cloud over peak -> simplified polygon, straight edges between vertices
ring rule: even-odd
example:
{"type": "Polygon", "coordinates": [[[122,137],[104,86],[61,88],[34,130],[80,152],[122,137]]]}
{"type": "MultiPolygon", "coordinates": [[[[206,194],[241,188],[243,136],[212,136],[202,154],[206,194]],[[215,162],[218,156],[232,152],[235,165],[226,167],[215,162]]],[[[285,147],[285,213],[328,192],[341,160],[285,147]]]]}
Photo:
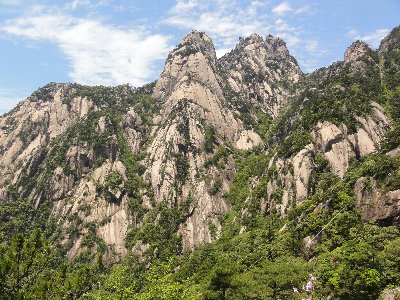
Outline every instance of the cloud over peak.
{"type": "Polygon", "coordinates": [[[72,69],[69,75],[74,82],[85,84],[100,84],[109,85],[129,83],[138,87],[156,76],[154,66],[155,61],[164,59],[170,47],[168,36],[148,33],[144,27],[130,28],[126,29],[105,24],[98,20],[79,18],[65,14],[50,14],[42,13],[37,16],[26,16],[3,23],[1,30],[7,34],[35,41],[49,41],[56,44],[64,54],[69,62],[72,69]]]}
{"type": "Polygon", "coordinates": [[[375,48],[379,47],[379,45],[382,39],[389,34],[390,30],[388,29],[379,29],[364,35],[359,35],[355,37],[356,39],[361,40],[368,43],[373,47],[375,48]]]}

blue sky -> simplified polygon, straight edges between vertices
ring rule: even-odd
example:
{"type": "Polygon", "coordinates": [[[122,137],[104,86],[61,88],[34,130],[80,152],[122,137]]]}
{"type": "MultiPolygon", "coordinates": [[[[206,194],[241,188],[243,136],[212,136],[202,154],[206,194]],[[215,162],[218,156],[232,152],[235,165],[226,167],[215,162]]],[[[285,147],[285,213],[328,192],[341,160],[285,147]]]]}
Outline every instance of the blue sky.
{"type": "Polygon", "coordinates": [[[290,1],[260,0],[247,1],[243,0],[119,0],[55,0],[51,1],[17,0],[0,0],[0,113],[6,112],[38,88],[49,82],[74,82],[93,85],[111,85],[129,83],[136,86],[155,80],[160,74],[169,51],[192,29],[205,31],[213,40],[219,57],[234,47],[240,37],[245,37],[255,32],[263,36],[270,34],[282,37],[286,42],[291,53],[297,58],[303,71],[308,72],[341,59],[346,48],[355,40],[360,39],[377,48],[381,39],[393,28],[400,25],[400,0],[326,0],[316,1],[294,0],[290,1]]]}

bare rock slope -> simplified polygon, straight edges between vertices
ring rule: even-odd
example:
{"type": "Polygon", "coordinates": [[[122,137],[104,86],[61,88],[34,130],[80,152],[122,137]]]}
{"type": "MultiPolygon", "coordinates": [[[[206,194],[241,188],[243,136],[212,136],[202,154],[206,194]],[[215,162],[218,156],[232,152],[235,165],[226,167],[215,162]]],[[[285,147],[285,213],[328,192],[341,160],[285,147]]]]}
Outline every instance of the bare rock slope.
{"type": "MultiPolygon", "coordinates": [[[[374,91],[382,89],[380,80],[382,72],[379,62],[393,51],[392,40],[385,39],[378,54],[361,42],[356,42],[346,51],[344,60],[308,75],[302,74],[295,58],[291,56],[283,40],[274,36],[261,37],[255,34],[240,40],[231,52],[217,60],[212,41],[205,33],[192,31],[169,54],[158,82],[136,89],[129,86],[107,87],[87,87],[74,84],[50,84],[36,92],[10,112],[0,118],[0,193],[5,201],[30,200],[39,211],[43,207],[51,207],[49,218],[55,219],[61,229],[60,242],[71,259],[90,249],[96,249],[111,257],[127,255],[128,251],[158,255],[163,244],[153,245],[151,239],[159,232],[171,232],[170,240],[180,242],[182,250],[189,250],[218,237],[221,226],[221,216],[232,209],[232,204],[226,196],[238,171],[236,157],[254,151],[268,158],[262,167],[268,175],[264,181],[256,177],[248,184],[249,190],[261,185],[264,192],[258,209],[266,214],[277,210],[282,217],[313,193],[315,178],[321,164],[336,176],[344,178],[352,161],[374,153],[393,124],[381,100],[374,91]]],[[[360,178],[355,185],[355,194],[364,218],[378,220],[396,219],[400,213],[398,190],[381,192],[373,180],[370,191],[365,189],[366,179],[360,178]]],[[[243,217],[249,212],[243,209],[243,217]]]]}

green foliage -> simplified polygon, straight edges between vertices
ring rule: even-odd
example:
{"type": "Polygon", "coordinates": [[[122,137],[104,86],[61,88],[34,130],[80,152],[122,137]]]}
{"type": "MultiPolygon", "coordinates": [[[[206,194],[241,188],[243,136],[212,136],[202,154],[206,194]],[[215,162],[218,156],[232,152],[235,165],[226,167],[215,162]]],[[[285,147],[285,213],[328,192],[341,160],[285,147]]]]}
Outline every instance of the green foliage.
{"type": "Polygon", "coordinates": [[[279,146],[277,152],[279,156],[286,158],[288,158],[302,149],[307,145],[311,143],[312,141],[311,135],[309,133],[302,131],[295,131],[292,133],[287,137],[285,139],[279,146]]]}
{"type": "Polygon", "coordinates": [[[382,80],[384,92],[384,97],[386,100],[386,107],[389,112],[393,122],[393,128],[386,133],[386,138],[382,144],[382,149],[387,151],[400,146],[400,69],[400,50],[398,47],[399,35],[399,26],[389,34],[390,39],[386,45],[386,51],[383,56],[381,64],[382,74],[382,80]]]}
{"type": "Polygon", "coordinates": [[[250,185],[249,187],[250,179],[252,178],[260,176],[265,172],[266,167],[268,163],[269,157],[262,154],[250,153],[250,154],[237,157],[236,164],[236,168],[237,172],[234,177],[233,182],[227,196],[230,202],[235,209],[239,209],[243,206],[246,199],[250,194],[250,185]]]}
{"type": "Polygon", "coordinates": [[[44,282],[40,282],[37,278],[43,276],[44,268],[48,262],[49,248],[45,245],[43,240],[38,231],[34,231],[32,238],[26,239],[22,234],[18,234],[13,237],[11,244],[9,247],[4,244],[1,245],[0,250],[0,294],[6,296],[6,299],[22,299],[30,295],[33,296],[35,288],[39,288],[38,286],[34,287],[34,285],[40,285],[44,282]]]}
{"type": "Polygon", "coordinates": [[[188,178],[189,172],[189,162],[187,157],[180,153],[176,153],[178,154],[175,154],[175,163],[177,174],[176,178],[179,184],[180,183],[182,185],[185,183],[188,178]]]}
{"type": "Polygon", "coordinates": [[[165,203],[160,203],[147,214],[142,226],[139,228],[132,228],[128,233],[126,240],[129,248],[134,247],[139,240],[150,247],[144,253],[149,259],[158,258],[165,259],[173,255],[179,254],[182,252],[181,241],[181,237],[177,232],[179,226],[186,219],[191,202],[191,197],[184,203],[173,208],[169,208],[165,203]]]}
{"type": "Polygon", "coordinates": [[[199,52],[197,48],[193,47],[190,43],[186,42],[188,43],[180,44],[176,47],[180,49],[175,53],[182,57],[187,57],[198,52],[199,52]]]}
{"type": "Polygon", "coordinates": [[[12,237],[19,233],[26,233],[33,227],[31,226],[34,208],[32,204],[28,201],[17,200],[15,201],[10,201],[0,202],[0,242],[11,240],[12,237]]]}
{"type": "Polygon", "coordinates": [[[91,289],[94,282],[98,281],[99,265],[92,267],[85,265],[74,264],[74,266],[69,266],[68,262],[50,247],[47,240],[43,237],[39,230],[33,230],[29,236],[25,236],[21,234],[16,234],[10,242],[0,244],[0,291],[1,299],[75,299],[80,298],[83,294],[91,289]]]}
{"type": "Polygon", "coordinates": [[[221,178],[219,176],[215,181],[213,185],[209,191],[210,195],[215,195],[220,192],[221,188],[222,188],[223,182],[221,178]]]}
{"type": "Polygon", "coordinates": [[[113,193],[114,192],[121,188],[122,183],[123,185],[123,180],[122,175],[115,171],[110,173],[106,176],[105,181],[102,187],[98,187],[103,193],[104,198],[108,201],[110,202],[119,203],[120,199],[116,199],[116,198],[113,193]]]}
{"type": "Polygon", "coordinates": [[[355,161],[348,173],[345,175],[348,181],[354,184],[357,179],[361,177],[370,177],[376,180],[380,189],[388,191],[391,190],[395,190],[400,188],[400,156],[392,157],[386,154],[380,153],[374,153],[363,158],[358,161],[355,161]]]}
{"type": "Polygon", "coordinates": [[[55,89],[57,84],[55,83],[50,83],[48,84],[34,92],[31,96],[31,98],[36,100],[37,101],[44,101],[44,102],[52,100],[54,96],[54,89],[55,89]]]}
{"type": "Polygon", "coordinates": [[[213,152],[215,143],[216,143],[216,133],[214,128],[210,126],[206,126],[204,132],[204,136],[205,140],[204,145],[205,150],[209,153],[213,152]]]}
{"type": "MultiPolygon", "coordinates": [[[[393,245],[398,239],[399,234],[397,230],[393,228],[380,228],[374,225],[363,225],[352,230],[346,242],[332,251],[324,254],[319,257],[317,265],[319,272],[321,281],[327,285],[339,299],[377,299],[382,287],[388,284],[398,284],[398,278],[394,279],[388,272],[389,268],[385,267],[393,262],[392,257],[386,255],[385,248],[389,245],[393,245]]],[[[391,252],[400,250],[395,246],[391,252]]]]}
{"type": "Polygon", "coordinates": [[[207,168],[210,166],[214,166],[218,168],[216,169],[224,169],[226,164],[227,164],[229,155],[232,153],[231,149],[226,146],[221,146],[217,148],[217,149],[210,159],[206,160],[205,167],[207,168]]]}

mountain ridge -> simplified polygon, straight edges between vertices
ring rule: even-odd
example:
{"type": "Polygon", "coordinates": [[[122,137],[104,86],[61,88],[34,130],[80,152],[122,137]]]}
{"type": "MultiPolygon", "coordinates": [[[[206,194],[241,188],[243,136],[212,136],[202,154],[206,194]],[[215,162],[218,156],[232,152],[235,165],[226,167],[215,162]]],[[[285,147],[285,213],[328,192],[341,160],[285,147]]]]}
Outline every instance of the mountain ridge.
{"type": "MultiPolygon", "coordinates": [[[[268,225],[275,235],[292,235],[291,222],[300,222],[301,239],[296,242],[298,253],[318,255],[320,245],[331,242],[327,236],[318,237],[322,220],[310,225],[302,225],[306,215],[316,219],[319,211],[325,223],[333,212],[352,214],[364,222],[374,221],[383,225],[400,225],[399,205],[400,201],[398,117],[399,28],[395,28],[376,51],[363,42],[356,41],[345,51],[344,60],[304,75],[282,39],[268,35],[265,39],[255,34],[240,40],[233,50],[217,60],[212,40],[204,33],[192,30],[169,54],[162,73],[156,82],[137,88],[126,85],[111,87],[51,83],[38,90],[8,113],[0,117],[0,194],[4,203],[32,204],[32,226],[40,226],[70,261],[93,261],[97,255],[111,264],[133,255],[145,263],[181,256],[211,244],[243,238],[268,225]]],[[[2,242],[7,242],[7,236],[0,236],[2,242]]],[[[7,230],[9,237],[15,233],[7,230]]]]}

